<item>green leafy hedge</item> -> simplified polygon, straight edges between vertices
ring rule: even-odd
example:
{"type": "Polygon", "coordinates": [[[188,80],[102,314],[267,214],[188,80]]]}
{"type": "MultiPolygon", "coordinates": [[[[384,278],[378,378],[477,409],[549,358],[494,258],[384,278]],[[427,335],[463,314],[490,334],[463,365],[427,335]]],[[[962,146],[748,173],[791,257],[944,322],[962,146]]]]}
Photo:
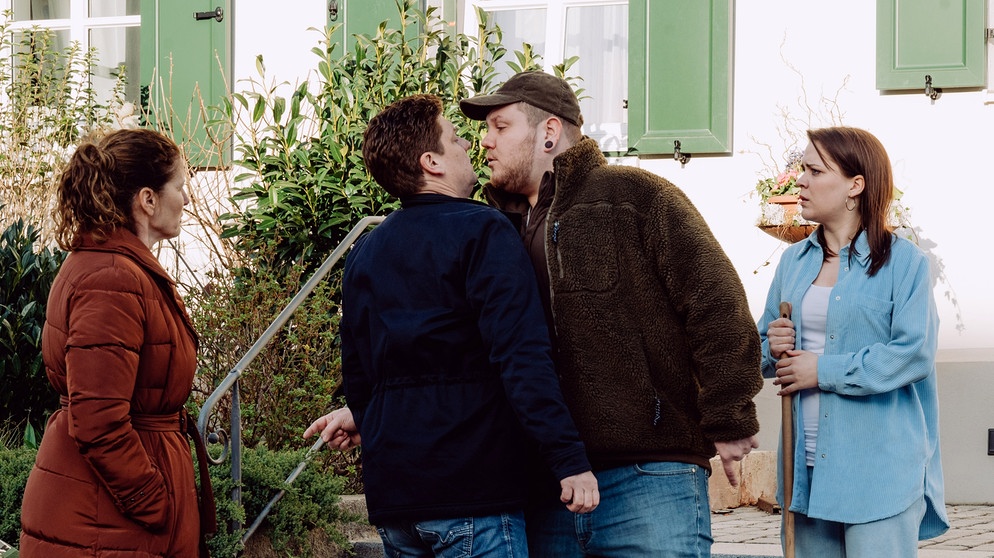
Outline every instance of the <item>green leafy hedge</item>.
{"type": "MultiPolygon", "coordinates": [[[[344,549],[349,545],[338,529],[338,522],[355,518],[344,517],[336,505],[345,480],[331,473],[319,457],[301,473],[262,526],[262,532],[269,536],[274,550],[282,555],[305,557],[313,555],[308,534],[317,529],[322,530],[344,549]]],[[[239,541],[244,531],[224,532],[235,518],[244,523],[253,521],[268,502],[284,486],[283,481],[304,457],[306,450],[276,452],[259,448],[243,450],[243,507],[235,506],[230,497],[233,486],[228,465],[212,466],[210,470],[217,502],[219,534],[208,541],[213,558],[233,558],[242,550],[239,541]]],[[[0,540],[16,546],[20,531],[20,510],[25,486],[37,451],[23,447],[14,449],[0,448],[0,540]]]]}
{"type": "MultiPolygon", "coordinates": [[[[397,0],[401,24],[397,30],[381,25],[375,36],[357,36],[352,50],[343,52],[331,39],[331,30],[323,33],[319,45],[314,48],[316,70],[311,79],[294,88],[288,97],[281,94],[289,84],[270,84],[262,57],[257,58],[258,78],[247,81],[247,90],[231,94],[220,111],[235,123],[237,165],[247,171],[235,178],[242,186],[234,196],[244,210],[220,216],[225,228],[222,237],[234,239],[243,254],[272,254],[274,264],[302,263],[309,270],[317,267],[362,217],[384,214],[395,208],[398,202],[375,183],[361,160],[362,136],[370,119],[392,101],[417,93],[431,93],[443,98],[447,117],[455,123],[461,135],[477,144],[482,137],[482,123],[466,119],[458,110],[458,99],[495,88],[496,72],[493,64],[506,54],[499,41],[499,30],[488,28],[485,12],[478,37],[448,34],[433,7],[424,14],[413,0],[397,0]]],[[[474,164],[484,172],[488,171],[482,150],[475,150],[474,164]]]]}

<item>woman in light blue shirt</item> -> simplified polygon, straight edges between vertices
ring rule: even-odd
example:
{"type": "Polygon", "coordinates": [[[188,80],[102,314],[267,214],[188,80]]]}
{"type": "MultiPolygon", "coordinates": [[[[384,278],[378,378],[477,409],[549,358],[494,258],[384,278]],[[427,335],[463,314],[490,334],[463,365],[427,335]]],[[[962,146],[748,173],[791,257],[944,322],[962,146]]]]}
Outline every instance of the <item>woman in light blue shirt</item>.
{"type": "Polygon", "coordinates": [[[799,393],[794,399],[795,441],[793,449],[794,477],[791,508],[795,518],[794,535],[796,558],[917,556],[917,540],[935,537],[947,530],[939,447],[935,360],[938,323],[927,256],[914,244],[894,235],[888,221],[894,188],[890,160],[877,138],[861,129],[836,127],[808,131],[809,143],[802,160],[803,174],[799,179],[801,216],[821,225],[806,239],[787,248],[778,265],[758,327],[763,341],[763,373],[781,387],[779,395],[799,393]],[[779,318],[779,305],[783,300],[793,305],[792,319],[779,318]]]}

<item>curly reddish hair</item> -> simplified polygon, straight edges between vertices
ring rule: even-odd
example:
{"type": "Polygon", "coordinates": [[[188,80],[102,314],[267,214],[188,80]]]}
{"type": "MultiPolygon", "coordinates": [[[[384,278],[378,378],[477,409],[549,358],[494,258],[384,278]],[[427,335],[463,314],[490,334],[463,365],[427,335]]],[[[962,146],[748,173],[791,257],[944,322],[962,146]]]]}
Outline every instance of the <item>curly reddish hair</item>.
{"type": "Polygon", "coordinates": [[[181,151],[173,141],[160,133],[145,129],[122,129],[86,141],[79,146],[63,170],[59,179],[56,207],[53,214],[56,226],[56,240],[63,250],[73,250],[79,246],[84,235],[91,235],[96,242],[103,242],[120,226],[134,230],[132,206],[135,195],[145,186],[159,193],[171,177],[178,162],[184,160],[181,151]]]}

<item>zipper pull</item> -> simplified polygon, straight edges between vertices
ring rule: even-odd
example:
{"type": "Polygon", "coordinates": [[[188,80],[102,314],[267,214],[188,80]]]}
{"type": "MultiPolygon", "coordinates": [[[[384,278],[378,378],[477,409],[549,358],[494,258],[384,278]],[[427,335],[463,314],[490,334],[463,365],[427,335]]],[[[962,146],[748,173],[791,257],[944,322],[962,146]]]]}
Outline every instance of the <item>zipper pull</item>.
{"type": "Polygon", "coordinates": [[[553,244],[558,244],[558,239],[559,225],[560,225],[559,221],[555,221],[553,224],[552,236],[552,240],[553,244]]]}

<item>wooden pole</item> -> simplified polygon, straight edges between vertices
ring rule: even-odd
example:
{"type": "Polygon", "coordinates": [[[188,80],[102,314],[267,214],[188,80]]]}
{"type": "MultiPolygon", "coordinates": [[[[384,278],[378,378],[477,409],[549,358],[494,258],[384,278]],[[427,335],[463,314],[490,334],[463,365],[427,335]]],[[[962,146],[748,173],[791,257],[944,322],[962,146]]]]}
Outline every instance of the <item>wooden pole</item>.
{"type": "MultiPolygon", "coordinates": [[[[792,499],[794,455],[794,434],[793,395],[789,394],[781,397],[782,405],[782,449],[783,493],[784,506],[782,511],[783,515],[784,558],[795,558],[794,531],[794,518],[790,508],[792,499]]],[[[790,302],[780,302],[780,317],[790,319],[792,310],[790,302]]],[[[785,352],[780,358],[786,357],[785,352]]]]}

